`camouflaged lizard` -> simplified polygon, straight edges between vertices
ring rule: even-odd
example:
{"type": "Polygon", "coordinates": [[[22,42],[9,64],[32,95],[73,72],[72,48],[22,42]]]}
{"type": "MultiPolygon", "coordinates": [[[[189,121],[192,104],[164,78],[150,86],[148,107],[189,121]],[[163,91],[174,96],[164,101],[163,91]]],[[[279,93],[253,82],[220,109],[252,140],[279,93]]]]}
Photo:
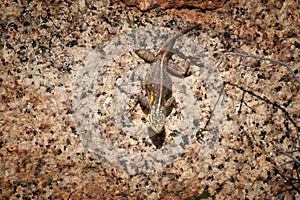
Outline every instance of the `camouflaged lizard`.
{"type": "Polygon", "coordinates": [[[145,88],[147,92],[147,99],[143,94],[138,95],[137,100],[140,105],[145,108],[143,111],[147,116],[147,120],[151,127],[156,133],[160,133],[164,130],[164,126],[166,119],[171,113],[173,108],[178,109],[177,104],[175,99],[172,95],[172,81],[169,75],[170,74],[177,76],[183,76],[172,69],[169,65],[169,60],[173,54],[172,49],[174,45],[177,38],[199,26],[197,25],[186,29],[181,32],[176,34],[167,40],[161,47],[156,55],[146,50],[140,49],[134,52],[147,63],[153,63],[153,67],[149,74],[147,74],[145,82],[145,88]]]}

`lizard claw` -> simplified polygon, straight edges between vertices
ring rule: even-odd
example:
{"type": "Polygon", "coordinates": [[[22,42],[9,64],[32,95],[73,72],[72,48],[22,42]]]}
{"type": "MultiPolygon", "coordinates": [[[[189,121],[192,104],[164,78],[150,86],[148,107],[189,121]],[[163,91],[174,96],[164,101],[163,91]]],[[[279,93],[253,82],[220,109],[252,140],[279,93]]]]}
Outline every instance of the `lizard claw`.
{"type": "Polygon", "coordinates": [[[182,112],[181,113],[181,108],[177,107],[175,110],[174,116],[175,114],[177,118],[177,119],[182,120],[184,118],[182,112]]]}

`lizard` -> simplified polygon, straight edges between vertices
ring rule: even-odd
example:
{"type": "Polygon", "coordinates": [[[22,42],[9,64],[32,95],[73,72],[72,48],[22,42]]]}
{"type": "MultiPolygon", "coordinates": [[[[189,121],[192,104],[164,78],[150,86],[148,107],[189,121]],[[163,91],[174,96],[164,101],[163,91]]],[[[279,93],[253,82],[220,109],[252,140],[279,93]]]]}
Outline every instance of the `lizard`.
{"type": "Polygon", "coordinates": [[[169,67],[169,60],[174,53],[172,53],[172,49],[176,41],[176,39],[194,29],[199,26],[196,25],[183,30],[168,39],[159,49],[156,55],[146,50],[142,49],[134,50],[135,53],[147,63],[153,63],[152,68],[150,72],[146,75],[145,82],[145,87],[147,94],[147,98],[142,94],[137,95],[137,105],[138,103],[144,108],[143,111],[147,116],[146,120],[150,125],[151,129],[158,134],[164,130],[164,125],[167,118],[170,114],[172,112],[173,108],[177,109],[178,108],[175,97],[172,94],[172,81],[169,75],[178,76],[182,76],[169,67]]]}

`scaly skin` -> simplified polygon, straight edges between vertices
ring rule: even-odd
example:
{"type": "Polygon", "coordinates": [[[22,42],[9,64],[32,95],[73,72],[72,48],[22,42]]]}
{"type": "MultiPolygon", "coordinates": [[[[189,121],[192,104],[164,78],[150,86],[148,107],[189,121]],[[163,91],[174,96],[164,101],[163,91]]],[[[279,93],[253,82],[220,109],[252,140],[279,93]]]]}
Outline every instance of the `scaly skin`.
{"type": "Polygon", "coordinates": [[[171,113],[173,108],[177,108],[176,100],[172,95],[172,81],[169,75],[168,70],[168,64],[169,60],[173,53],[171,51],[174,45],[177,38],[199,26],[197,25],[184,30],[182,32],[178,33],[167,40],[158,51],[157,55],[142,49],[134,51],[136,54],[143,59],[146,63],[153,63],[153,67],[150,73],[146,76],[145,88],[147,92],[147,98],[142,95],[138,95],[138,101],[141,105],[145,107],[147,112],[147,120],[151,127],[156,133],[160,133],[164,130],[164,126],[166,119],[171,113]]]}

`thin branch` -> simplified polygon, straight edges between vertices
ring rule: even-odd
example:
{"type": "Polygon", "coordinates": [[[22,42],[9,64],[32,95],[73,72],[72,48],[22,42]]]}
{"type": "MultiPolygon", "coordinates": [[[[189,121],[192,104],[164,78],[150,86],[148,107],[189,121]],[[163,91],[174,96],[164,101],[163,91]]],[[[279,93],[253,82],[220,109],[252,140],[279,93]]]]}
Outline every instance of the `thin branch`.
{"type": "Polygon", "coordinates": [[[296,75],[292,69],[287,63],[270,58],[265,57],[261,56],[258,56],[245,54],[233,52],[227,52],[225,53],[221,56],[219,64],[216,66],[218,67],[226,56],[230,55],[235,56],[240,56],[244,58],[242,62],[243,67],[244,65],[244,63],[245,59],[251,57],[251,58],[255,58],[263,60],[270,61],[275,63],[280,64],[284,66],[290,71],[292,75],[300,85],[300,80],[296,75]]]}
{"type": "Polygon", "coordinates": [[[235,84],[228,82],[224,82],[224,84],[226,84],[236,87],[245,92],[246,92],[251,95],[261,100],[266,102],[266,103],[270,104],[279,109],[283,112],[292,123],[295,127],[296,129],[297,134],[298,132],[298,128],[299,128],[295,122],[290,116],[288,112],[282,107],[276,103],[270,101],[269,99],[261,97],[253,92],[235,84]]]}
{"type": "MultiPolygon", "coordinates": [[[[227,84],[238,88],[243,91],[243,95],[241,101],[239,111],[241,110],[243,104],[247,105],[244,101],[245,92],[247,93],[281,110],[292,124],[293,124],[296,130],[296,136],[297,140],[295,146],[296,144],[296,150],[286,151],[285,151],[274,144],[273,145],[277,152],[286,156],[292,160],[290,160],[285,162],[284,165],[289,163],[294,165],[293,169],[285,169],[281,172],[278,168],[278,172],[283,179],[285,180],[286,184],[280,190],[276,195],[290,191],[294,190],[295,191],[300,192],[299,187],[299,169],[300,161],[297,157],[293,155],[294,152],[298,152],[297,150],[300,149],[300,136],[299,132],[300,128],[287,111],[280,105],[276,103],[271,101],[265,97],[262,97],[253,92],[235,84],[228,82],[224,82],[224,85],[227,84]],[[296,170],[296,175],[294,175],[294,170],[296,170]],[[291,174],[286,174],[291,171],[291,174]]],[[[220,66],[224,58],[229,55],[236,56],[241,56],[242,60],[241,67],[239,71],[239,77],[242,70],[245,65],[245,60],[248,58],[254,58],[267,61],[273,62],[282,65],[287,68],[295,79],[300,85],[300,79],[296,75],[292,69],[287,63],[273,59],[261,56],[257,56],[231,52],[227,52],[222,55],[218,64],[217,63],[217,68],[220,66]]],[[[277,164],[277,168],[279,167],[277,164]]]]}
{"type": "Polygon", "coordinates": [[[296,179],[291,178],[293,177],[285,177],[287,176],[278,170],[277,172],[278,172],[281,177],[285,180],[286,184],[284,187],[282,187],[280,191],[276,194],[274,195],[276,196],[282,193],[286,193],[285,192],[294,190],[298,192],[300,192],[299,188],[294,186],[295,182],[294,184],[294,180],[298,180],[296,179]],[[284,190],[281,190],[284,188],[286,188],[288,189],[284,190]],[[288,187],[290,186],[290,188],[287,188],[288,187]]]}
{"type": "Polygon", "coordinates": [[[273,143],[274,148],[278,150],[277,151],[281,153],[286,155],[287,156],[292,159],[300,165],[300,160],[296,159],[298,158],[292,157],[294,156],[288,153],[283,150],[282,151],[279,147],[274,144],[273,143]]]}
{"type": "MultiPolygon", "coordinates": [[[[206,128],[208,125],[210,121],[217,106],[217,105],[219,102],[222,95],[223,92],[224,94],[224,86],[225,88],[224,84],[221,89],[221,91],[215,104],[213,109],[211,111],[210,109],[210,114],[209,118],[206,123],[204,127],[203,129],[202,127],[202,131],[206,130],[206,128]]],[[[223,95],[223,100],[221,101],[224,101],[224,97],[223,95]]]]}
{"type": "Polygon", "coordinates": [[[238,112],[239,113],[241,113],[242,107],[242,105],[244,101],[245,91],[243,91],[242,98],[241,99],[240,106],[238,112]]]}

